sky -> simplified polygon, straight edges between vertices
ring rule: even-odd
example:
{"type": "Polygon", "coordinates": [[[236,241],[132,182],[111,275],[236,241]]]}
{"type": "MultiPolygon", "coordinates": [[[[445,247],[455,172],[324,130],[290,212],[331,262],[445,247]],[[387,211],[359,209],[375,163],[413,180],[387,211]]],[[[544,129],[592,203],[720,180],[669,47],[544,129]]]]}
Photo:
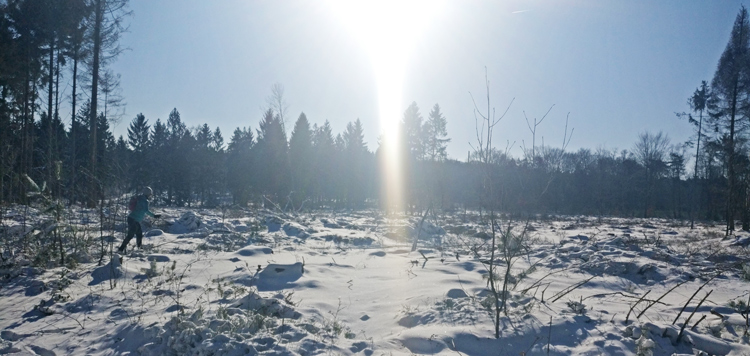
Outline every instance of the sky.
{"type": "MultiPolygon", "coordinates": [[[[742,1],[625,1],[535,0],[513,1],[464,1],[416,2],[404,16],[421,25],[404,48],[400,47],[393,57],[403,59],[404,66],[399,107],[401,116],[411,102],[416,102],[424,119],[437,102],[447,120],[449,158],[463,160],[477,143],[474,104],[486,111],[485,69],[490,83],[490,106],[499,114],[511,107],[495,129],[494,145],[520,157],[522,147],[531,147],[532,135],[525,120],[540,119],[552,108],[536,132],[536,143],[561,148],[568,117],[568,135],[573,132],[567,151],[583,148],[631,149],[641,132],[664,132],[678,145],[690,137],[693,128],[674,113],[689,111],[687,100],[704,79],[710,83],[742,1]]],[[[110,68],[121,75],[121,85],[126,104],[124,117],[114,128],[115,136],[126,135],[127,125],[140,112],[152,123],[158,118],[165,121],[174,107],[189,127],[206,124],[220,128],[227,143],[236,127],[257,128],[274,84],[283,84],[288,105],[287,134],[302,111],[311,123],[321,124],[328,119],[335,134],[345,131],[346,124],[360,118],[369,150],[376,151],[379,136],[390,129],[381,125],[378,75],[372,49],[353,26],[364,21],[381,29],[394,28],[393,18],[374,11],[369,19],[343,19],[334,1],[268,1],[130,0],[129,31],[122,36],[121,45],[127,49],[110,68]]]]}

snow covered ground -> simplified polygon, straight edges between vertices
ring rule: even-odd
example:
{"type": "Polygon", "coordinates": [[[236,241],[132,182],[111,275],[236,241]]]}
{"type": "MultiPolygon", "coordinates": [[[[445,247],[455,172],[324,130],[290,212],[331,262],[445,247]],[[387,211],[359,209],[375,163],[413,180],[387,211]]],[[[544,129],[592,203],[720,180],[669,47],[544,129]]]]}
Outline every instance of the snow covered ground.
{"type": "MultiPolygon", "coordinates": [[[[750,297],[750,268],[747,233],[724,240],[721,226],[698,225],[692,231],[685,222],[571,217],[529,221],[521,255],[513,260],[507,311],[500,314],[500,339],[495,338],[493,294],[488,290],[489,227],[475,214],[428,218],[423,225],[416,251],[411,248],[421,217],[387,217],[376,211],[322,212],[293,216],[272,212],[166,209],[164,218],[145,229],[144,248],[105,259],[100,266],[95,259],[71,269],[26,267],[0,269],[0,354],[37,355],[572,355],[664,355],[681,354],[750,355],[748,340],[748,301],[750,297]]],[[[22,231],[19,215],[5,214],[4,234],[22,231]]],[[[115,247],[125,234],[119,223],[111,241],[115,247]]],[[[99,226],[94,218],[81,218],[81,228],[99,226]]],[[[510,224],[518,237],[526,224],[522,221],[510,224]]],[[[505,260],[496,255],[496,263],[504,266],[505,260]]]]}

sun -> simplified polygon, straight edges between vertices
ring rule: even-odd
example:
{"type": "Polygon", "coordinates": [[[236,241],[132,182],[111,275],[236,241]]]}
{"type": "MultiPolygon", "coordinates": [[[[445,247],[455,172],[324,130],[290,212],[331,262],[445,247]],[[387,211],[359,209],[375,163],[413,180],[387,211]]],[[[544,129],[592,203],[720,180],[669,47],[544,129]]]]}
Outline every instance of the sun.
{"type": "Polygon", "coordinates": [[[371,60],[377,85],[379,118],[383,152],[382,158],[384,192],[388,208],[401,210],[403,201],[403,179],[402,158],[399,154],[400,121],[403,99],[403,87],[407,64],[413,48],[427,26],[443,9],[444,5],[443,1],[411,0],[354,1],[340,0],[329,0],[330,8],[368,53],[371,60]]]}

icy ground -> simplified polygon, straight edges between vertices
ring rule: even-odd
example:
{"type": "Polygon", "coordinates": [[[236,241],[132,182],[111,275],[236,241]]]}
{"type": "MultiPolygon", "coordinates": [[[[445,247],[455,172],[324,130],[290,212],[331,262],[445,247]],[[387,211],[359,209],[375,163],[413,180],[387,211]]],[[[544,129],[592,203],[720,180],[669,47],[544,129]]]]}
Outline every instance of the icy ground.
{"type": "MultiPolygon", "coordinates": [[[[293,216],[267,211],[165,210],[166,218],[146,227],[145,248],[98,263],[96,257],[71,269],[29,267],[0,269],[0,354],[37,355],[552,355],[661,355],[684,354],[750,355],[748,339],[749,268],[746,233],[724,240],[721,226],[699,225],[692,231],[684,221],[600,219],[583,217],[530,221],[523,243],[529,244],[513,263],[507,312],[501,313],[500,338],[496,340],[491,307],[495,305],[487,286],[489,229],[477,216],[460,214],[426,219],[416,251],[410,251],[420,216],[386,217],[375,211],[337,213],[323,212],[293,216]],[[690,319],[679,338],[680,328],[690,319]]],[[[10,214],[2,223],[5,234],[21,231],[19,215],[10,214]]],[[[124,234],[122,223],[107,241],[116,249],[124,234]]],[[[81,218],[80,228],[98,232],[95,218],[81,218]]],[[[513,231],[520,235],[525,223],[515,221],[513,231]]]]}

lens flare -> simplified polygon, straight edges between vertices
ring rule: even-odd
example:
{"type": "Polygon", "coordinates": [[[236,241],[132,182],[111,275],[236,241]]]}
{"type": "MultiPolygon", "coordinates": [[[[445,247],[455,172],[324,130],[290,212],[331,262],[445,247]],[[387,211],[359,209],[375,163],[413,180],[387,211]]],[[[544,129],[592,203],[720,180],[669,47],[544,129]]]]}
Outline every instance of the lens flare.
{"type": "Polygon", "coordinates": [[[411,50],[429,22],[439,13],[443,11],[444,2],[438,1],[415,0],[397,1],[392,0],[376,1],[359,1],[334,0],[329,1],[331,9],[364,47],[371,59],[377,86],[381,136],[381,180],[383,184],[381,197],[385,198],[386,209],[393,211],[402,211],[404,202],[404,171],[400,135],[400,117],[404,101],[403,94],[403,87],[407,64],[411,50]]]}

